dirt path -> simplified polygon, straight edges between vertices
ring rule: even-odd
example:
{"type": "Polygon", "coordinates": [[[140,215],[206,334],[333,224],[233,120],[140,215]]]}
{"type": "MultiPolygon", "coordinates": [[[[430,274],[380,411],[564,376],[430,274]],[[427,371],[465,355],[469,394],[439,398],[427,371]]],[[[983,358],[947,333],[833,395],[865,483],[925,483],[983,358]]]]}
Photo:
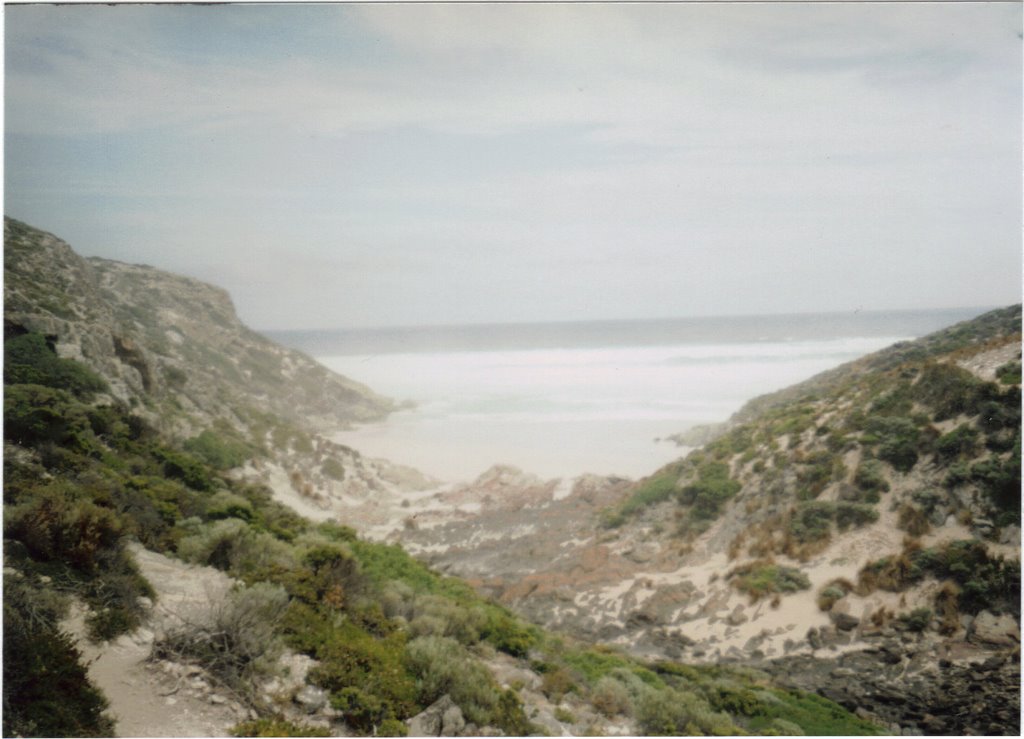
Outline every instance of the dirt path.
{"type": "Polygon", "coordinates": [[[155,636],[176,623],[202,612],[208,604],[222,598],[233,582],[224,574],[211,568],[191,566],[135,546],[132,551],[143,573],[157,591],[157,603],[148,622],[134,633],[100,645],[91,644],[85,637],[84,608],[75,607],[63,627],[78,639],[78,645],[89,664],[89,675],[109,700],[118,736],[151,737],[161,736],[198,737],[228,736],[230,727],[247,717],[248,711],[211,688],[198,669],[165,662],[147,663],[155,636]]]}

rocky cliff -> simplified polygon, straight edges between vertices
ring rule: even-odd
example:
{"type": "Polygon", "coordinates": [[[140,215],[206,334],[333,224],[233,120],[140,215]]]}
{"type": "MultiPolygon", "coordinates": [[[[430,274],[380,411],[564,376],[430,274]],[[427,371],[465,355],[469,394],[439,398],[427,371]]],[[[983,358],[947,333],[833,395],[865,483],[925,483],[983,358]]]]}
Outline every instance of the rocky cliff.
{"type": "Polygon", "coordinates": [[[274,344],[240,323],[228,293],[211,285],[149,267],[79,256],[61,239],[9,218],[4,218],[5,332],[34,331],[51,337],[60,356],[80,360],[108,381],[111,393],[156,426],[185,438],[223,419],[236,428],[249,428],[260,415],[272,414],[310,429],[340,428],[352,422],[383,418],[393,407],[391,402],[362,385],[333,373],[301,353],[274,344]]]}

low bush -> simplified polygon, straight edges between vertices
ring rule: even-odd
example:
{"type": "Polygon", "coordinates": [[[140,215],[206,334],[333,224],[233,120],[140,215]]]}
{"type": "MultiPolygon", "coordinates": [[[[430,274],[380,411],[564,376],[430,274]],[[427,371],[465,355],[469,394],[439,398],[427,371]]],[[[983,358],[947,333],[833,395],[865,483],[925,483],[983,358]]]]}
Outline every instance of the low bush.
{"type": "Polygon", "coordinates": [[[486,667],[471,658],[459,643],[445,637],[428,636],[415,639],[408,644],[406,651],[406,663],[410,673],[416,677],[417,698],[420,705],[428,706],[447,693],[461,709],[466,719],[481,726],[492,723],[498,707],[499,690],[486,667]]]}
{"type": "Polygon", "coordinates": [[[93,433],[86,408],[65,391],[38,385],[14,385],[5,387],[4,398],[4,439],[29,448],[50,443],[74,454],[90,454],[98,451],[98,446],[93,433]]]}
{"type": "Polygon", "coordinates": [[[602,512],[602,525],[606,528],[616,528],[622,525],[632,516],[652,505],[668,500],[678,491],[678,483],[682,468],[682,463],[676,463],[667,466],[654,474],[638,483],[628,498],[619,505],[602,512]]]}
{"type": "Polygon", "coordinates": [[[826,451],[820,451],[811,454],[800,463],[797,473],[797,479],[799,486],[798,497],[804,500],[810,500],[818,497],[830,482],[841,480],[847,471],[840,455],[826,451]]]}
{"type": "Polygon", "coordinates": [[[1014,361],[1002,365],[996,369],[995,375],[1002,384],[1009,385],[1020,385],[1022,380],[1022,365],[1020,361],[1014,361]]]}
{"type": "Polygon", "coordinates": [[[968,371],[951,363],[928,363],[922,371],[912,390],[913,399],[932,407],[934,421],[940,421],[960,415],[972,416],[977,414],[981,402],[985,400],[984,384],[968,371]]]}
{"type": "Polygon", "coordinates": [[[185,441],[183,446],[185,450],[195,455],[214,468],[220,470],[225,470],[241,466],[254,455],[255,450],[236,431],[225,429],[215,430],[207,428],[197,436],[185,441]]]}
{"type": "Polygon", "coordinates": [[[957,609],[961,612],[975,614],[982,610],[1005,611],[1019,615],[1020,599],[1020,559],[1009,560],[989,554],[983,542],[975,540],[961,540],[926,549],[908,547],[900,554],[869,562],[859,573],[857,588],[858,594],[865,595],[876,589],[900,592],[930,576],[940,580],[951,580],[959,589],[957,596],[957,609]]]}
{"type": "Polygon", "coordinates": [[[327,477],[339,481],[345,480],[345,469],[342,463],[336,458],[332,456],[325,459],[321,467],[321,472],[327,477]]]}
{"type": "Polygon", "coordinates": [[[487,618],[481,631],[481,637],[496,648],[513,656],[520,657],[528,656],[529,651],[538,641],[538,632],[536,627],[526,626],[520,621],[504,611],[491,607],[487,613],[487,618]]]}
{"type": "Polygon", "coordinates": [[[941,436],[937,441],[935,447],[936,459],[945,464],[958,459],[971,457],[976,453],[978,445],[978,433],[975,428],[967,424],[962,424],[955,429],[941,436]]]}
{"type": "Polygon", "coordinates": [[[726,714],[712,711],[706,702],[691,693],[666,689],[659,691],[649,691],[637,702],[636,717],[638,726],[645,735],[665,736],[720,735],[735,735],[739,733],[739,729],[726,714]]]}
{"type": "Polygon", "coordinates": [[[180,660],[195,660],[212,676],[242,697],[251,699],[255,677],[270,673],[283,645],[277,631],[288,604],[288,597],[283,588],[266,583],[258,583],[250,587],[242,587],[231,591],[223,603],[212,605],[206,613],[199,614],[180,626],[170,630],[153,645],[154,657],[180,660]]]}
{"type": "Polygon", "coordinates": [[[810,588],[810,582],[807,576],[799,570],[791,567],[779,565],[767,560],[756,560],[731,570],[727,576],[737,590],[749,594],[753,602],[769,594],[791,593],[810,588]]]}
{"type": "Polygon", "coordinates": [[[910,419],[902,416],[890,417],[871,417],[867,423],[862,439],[863,444],[876,446],[876,455],[901,472],[906,472],[913,468],[918,459],[918,449],[921,442],[921,435],[915,423],[910,419]]]}
{"type": "Polygon", "coordinates": [[[324,631],[315,639],[314,656],[321,662],[309,675],[313,682],[331,692],[332,705],[343,712],[346,720],[359,730],[370,732],[385,719],[403,719],[414,715],[420,706],[417,700],[418,690],[415,677],[406,666],[405,655],[406,637],[400,630],[383,637],[376,637],[349,619],[324,631]]]}
{"type": "Polygon", "coordinates": [[[267,533],[258,531],[239,518],[228,518],[204,524],[195,519],[184,521],[179,528],[184,534],[178,544],[178,555],[187,561],[209,565],[241,577],[260,575],[275,568],[290,569],[295,567],[294,552],[289,546],[267,533]]]}
{"type": "Polygon", "coordinates": [[[628,689],[621,681],[606,676],[599,679],[590,694],[590,703],[601,713],[609,718],[618,715],[632,716],[634,709],[632,698],[628,689]]]}
{"type": "Polygon", "coordinates": [[[839,502],[835,504],[834,513],[837,527],[841,532],[850,527],[859,527],[873,523],[879,519],[879,513],[873,505],[859,503],[839,502]]]}
{"type": "Polygon", "coordinates": [[[862,498],[864,502],[874,503],[880,501],[880,494],[891,489],[882,464],[878,460],[866,459],[859,464],[854,476],[853,481],[864,494],[862,498]]]}
{"type": "Polygon", "coordinates": [[[226,491],[219,491],[209,498],[206,508],[206,517],[211,520],[216,520],[230,518],[237,518],[249,523],[254,517],[254,511],[251,502],[236,494],[226,491]]]}
{"type": "Polygon", "coordinates": [[[698,519],[709,520],[717,517],[721,510],[721,506],[741,490],[741,484],[730,478],[728,465],[717,460],[701,464],[697,470],[697,480],[685,486],[678,492],[677,497],[682,504],[692,506],[692,515],[698,519]]]}
{"type": "Polygon", "coordinates": [[[915,609],[908,613],[900,615],[897,620],[909,631],[920,633],[927,629],[931,622],[933,617],[933,613],[931,609],[926,607],[921,607],[915,609]]]}
{"type": "Polygon", "coordinates": [[[4,736],[70,736],[101,737],[114,735],[114,723],[106,713],[108,703],[102,692],[91,683],[80,653],[69,635],[59,630],[57,622],[62,613],[58,605],[22,578],[5,574],[3,608],[3,700],[2,727],[4,736]]]}
{"type": "Polygon", "coordinates": [[[163,474],[172,479],[178,480],[194,490],[206,492],[213,492],[219,487],[217,479],[208,466],[190,454],[166,448],[159,448],[154,450],[155,455],[162,463],[163,474]]]}
{"type": "Polygon", "coordinates": [[[23,384],[40,385],[65,390],[76,396],[87,399],[98,393],[108,391],[108,386],[105,380],[83,364],[72,360],[59,358],[54,349],[40,333],[28,333],[4,340],[4,385],[23,384]]]}
{"type": "Polygon", "coordinates": [[[898,527],[914,537],[919,537],[929,532],[931,527],[927,514],[920,509],[910,504],[905,503],[899,508],[898,521],[898,527]]]}

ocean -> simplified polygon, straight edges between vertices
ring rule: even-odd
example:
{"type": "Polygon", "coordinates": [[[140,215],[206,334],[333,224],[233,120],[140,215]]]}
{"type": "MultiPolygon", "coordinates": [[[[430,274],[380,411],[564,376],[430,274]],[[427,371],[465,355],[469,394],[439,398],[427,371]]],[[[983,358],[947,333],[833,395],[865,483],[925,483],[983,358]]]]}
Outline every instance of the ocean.
{"type": "Polygon", "coordinates": [[[265,332],[271,339],[306,352],[331,369],[411,406],[381,422],[335,433],[331,437],[370,456],[410,465],[445,482],[470,481],[496,463],[509,464],[546,479],[592,473],[638,478],[679,457],[685,450],[665,438],[699,424],[723,421],[753,397],[779,389],[896,342],[917,337],[981,313],[984,309],[845,313],[590,322],[265,332]]]}

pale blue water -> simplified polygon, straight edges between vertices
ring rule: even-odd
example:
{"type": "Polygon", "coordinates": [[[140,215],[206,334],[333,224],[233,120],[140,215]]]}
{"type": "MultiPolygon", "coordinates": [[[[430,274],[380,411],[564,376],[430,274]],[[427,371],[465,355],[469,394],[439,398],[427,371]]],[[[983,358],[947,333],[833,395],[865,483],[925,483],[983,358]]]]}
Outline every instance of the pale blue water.
{"type": "Polygon", "coordinates": [[[588,472],[639,477],[678,457],[684,450],[660,439],[699,424],[725,420],[752,397],[781,388],[901,340],[916,337],[983,312],[971,309],[948,311],[606,322],[276,333],[273,338],[306,351],[333,370],[364,383],[383,394],[415,403],[415,408],[394,414],[385,422],[338,433],[334,438],[367,454],[411,465],[445,481],[472,479],[495,463],[511,464],[546,478],[572,476],[588,472]]]}

